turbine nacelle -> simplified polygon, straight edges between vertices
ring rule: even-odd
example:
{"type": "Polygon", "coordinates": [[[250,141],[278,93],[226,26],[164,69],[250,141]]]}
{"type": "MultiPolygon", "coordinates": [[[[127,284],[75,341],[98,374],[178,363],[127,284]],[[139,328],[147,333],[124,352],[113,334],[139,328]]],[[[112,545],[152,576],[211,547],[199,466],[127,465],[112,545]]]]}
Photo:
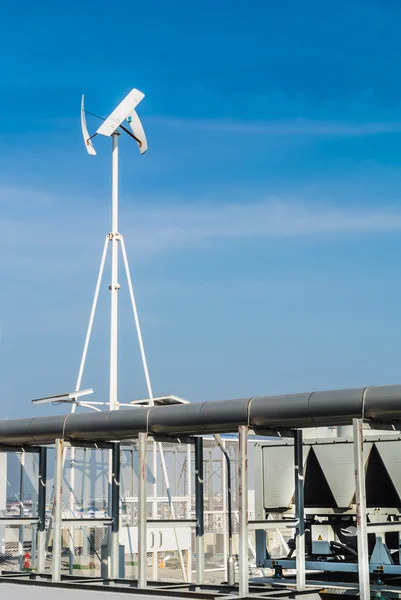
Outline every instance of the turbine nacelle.
{"type": "Polygon", "coordinates": [[[97,155],[92,140],[98,134],[108,137],[112,136],[116,131],[119,128],[135,139],[139,147],[140,154],[144,154],[147,150],[147,142],[143,127],[139,118],[135,110],[136,107],[144,97],[143,93],[134,88],[104,121],[94,134],[90,136],[87,128],[86,119],[86,113],[84,103],[84,96],[82,96],[81,109],[81,122],[82,132],[87,152],[91,155],[97,155]],[[121,124],[126,120],[131,130],[131,131],[121,124]]]}

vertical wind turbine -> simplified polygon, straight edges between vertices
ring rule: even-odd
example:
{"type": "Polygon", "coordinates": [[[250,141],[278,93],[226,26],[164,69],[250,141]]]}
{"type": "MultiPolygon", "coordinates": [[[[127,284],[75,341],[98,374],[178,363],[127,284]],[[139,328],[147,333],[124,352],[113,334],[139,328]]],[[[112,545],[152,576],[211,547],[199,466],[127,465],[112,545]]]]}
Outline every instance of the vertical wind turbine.
{"type": "Polygon", "coordinates": [[[120,245],[127,278],[145,376],[150,404],[153,404],[153,397],[134,295],[125,246],[124,239],[118,228],[118,142],[121,130],[127,134],[136,141],[141,155],[147,151],[146,137],[140,120],[135,109],[144,97],[143,93],[134,88],[103,122],[94,134],[90,136],[88,130],[86,122],[86,114],[83,95],[81,106],[81,120],[82,132],[87,152],[91,155],[97,155],[92,140],[97,134],[112,138],[112,208],[111,231],[106,237],[89,323],[76,386],[76,390],[80,389],[97,303],[108,247],[111,243],[111,284],[109,288],[111,292],[110,349],[109,410],[119,409],[118,388],[118,292],[120,288],[118,281],[118,254],[120,245]],[[122,125],[125,120],[128,126],[122,125]]]}
{"type": "MultiPolygon", "coordinates": [[[[146,137],[141,123],[135,109],[145,95],[134,88],[103,122],[94,134],[90,137],[86,122],[86,114],[83,95],[81,106],[81,121],[82,131],[86,148],[90,155],[97,155],[92,140],[97,134],[112,138],[112,214],[111,231],[106,237],[84,347],[76,387],[76,392],[80,389],[97,303],[108,247],[110,242],[112,247],[111,298],[110,349],[110,388],[108,405],[110,410],[118,409],[121,404],[118,398],[118,292],[120,288],[118,281],[118,249],[120,244],[127,279],[147,388],[149,405],[154,406],[154,400],[143,342],[124,240],[123,236],[118,230],[118,142],[120,131],[125,132],[137,142],[141,154],[145,153],[147,149],[146,137]],[[122,124],[125,120],[130,128],[122,124]]],[[[156,445],[159,451],[163,475],[165,481],[172,519],[175,520],[175,512],[162,443],[153,441],[153,452],[156,457],[156,445]]],[[[184,581],[187,581],[187,574],[177,532],[174,527],[174,532],[184,581]]],[[[154,572],[157,578],[157,555],[154,572]]],[[[75,411],[77,404],[73,403],[71,411],[75,411]]],[[[74,476],[72,468],[72,481],[74,476]]]]}

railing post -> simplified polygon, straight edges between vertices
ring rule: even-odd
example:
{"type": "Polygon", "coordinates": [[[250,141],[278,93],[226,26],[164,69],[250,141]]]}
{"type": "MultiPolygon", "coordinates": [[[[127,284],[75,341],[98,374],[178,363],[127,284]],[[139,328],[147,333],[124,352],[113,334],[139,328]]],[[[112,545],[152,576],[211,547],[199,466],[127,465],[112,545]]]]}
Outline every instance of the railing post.
{"type": "Polygon", "coordinates": [[[296,518],[298,522],[296,528],[296,580],[297,590],[301,591],[305,589],[306,580],[305,573],[305,531],[304,508],[304,478],[303,455],[303,441],[302,430],[299,429],[294,431],[294,461],[295,483],[295,510],[296,518]]]}
{"type": "Polygon", "coordinates": [[[38,529],[38,543],[37,547],[38,555],[38,559],[37,566],[39,575],[45,573],[45,565],[47,548],[46,547],[46,496],[47,474],[47,447],[41,447],[39,455],[38,500],[38,516],[39,520],[38,529]]]}
{"type": "Polygon", "coordinates": [[[365,468],[364,464],[363,431],[363,419],[353,419],[354,460],[355,470],[356,496],[356,515],[358,558],[359,596],[360,600],[370,600],[370,582],[369,563],[368,544],[367,525],[366,502],[365,468]]]}
{"type": "Polygon", "coordinates": [[[61,547],[62,525],[62,489],[63,467],[63,448],[64,444],[62,439],[55,439],[55,459],[54,482],[54,502],[53,525],[53,549],[52,572],[52,582],[58,582],[61,580],[61,547]]]}
{"type": "Polygon", "coordinates": [[[112,465],[111,498],[112,520],[113,518],[111,536],[111,575],[112,579],[118,579],[120,574],[119,555],[119,531],[120,509],[120,443],[114,443],[112,450],[112,465]]]}
{"type": "Polygon", "coordinates": [[[239,426],[238,430],[239,436],[239,471],[238,475],[239,483],[238,497],[239,501],[239,597],[247,596],[249,592],[249,569],[248,546],[248,426],[239,426]]]}
{"type": "Polygon", "coordinates": [[[139,466],[138,481],[139,485],[138,496],[138,588],[145,588],[147,585],[147,433],[138,433],[139,466]]]}
{"type": "Polygon", "coordinates": [[[198,436],[195,440],[195,492],[196,514],[196,583],[201,586],[204,582],[204,484],[203,461],[203,438],[198,436]]]}

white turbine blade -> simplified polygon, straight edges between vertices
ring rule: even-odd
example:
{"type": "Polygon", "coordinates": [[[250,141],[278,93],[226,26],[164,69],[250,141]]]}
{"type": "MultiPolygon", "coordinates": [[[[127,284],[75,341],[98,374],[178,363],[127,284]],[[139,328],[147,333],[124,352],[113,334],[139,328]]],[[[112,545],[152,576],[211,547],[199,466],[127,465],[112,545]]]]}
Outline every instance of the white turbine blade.
{"type": "Polygon", "coordinates": [[[144,94],[138,90],[134,88],[122,101],[114,110],[98,129],[96,133],[106,136],[111,136],[115,131],[128,116],[133,109],[138,105],[140,101],[144,98],[144,94]]]}
{"type": "Polygon", "coordinates": [[[96,155],[96,152],[93,146],[92,141],[88,138],[90,137],[88,131],[86,123],[85,109],[84,106],[84,95],[82,95],[81,108],[81,122],[82,132],[85,144],[87,151],[90,155],[96,155]]]}
{"type": "Polygon", "coordinates": [[[135,110],[132,110],[128,116],[127,120],[132,131],[134,135],[139,141],[138,145],[139,145],[140,154],[144,154],[148,149],[147,142],[143,127],[141,122],[135,110]]]}

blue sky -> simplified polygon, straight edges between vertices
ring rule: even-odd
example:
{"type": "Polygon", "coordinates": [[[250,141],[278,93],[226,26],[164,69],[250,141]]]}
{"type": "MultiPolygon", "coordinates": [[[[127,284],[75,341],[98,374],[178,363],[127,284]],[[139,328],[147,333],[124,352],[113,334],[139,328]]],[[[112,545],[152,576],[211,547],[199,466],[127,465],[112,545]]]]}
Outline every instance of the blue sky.
{"type": "MultiPolygon", "coordinates": [[[[104,237],[109,230],[110,152],[108,140],[96,138],[97,158],[86,156],[81,136],[78,111],[82,92],[88,109],[106,116],[134,85],[147,95],[138,109],[148,136],[149,152],[142,158],[129,139],[121,139],[121,231],[125,236],[155,394],[176,393],[192,401],[401,382],[400,256],[401,252],[401,81],[399,74],[401,8],[398,2],[339,0],[331,4],[314,1],[221,0],[199,3],[154,1],[145,3],[70,2],[62,5],[44,0],[37,3],[4,1],[0,29],[2,72],[0,83],[0,201],[2,228],[0,243],[0,373],[1,381],[0,416],[13,417],[57,410],[31,407],[30,398],[70,390],[75,384],[104,237]]],[[[120,402],[146,395],[125,282],[121,274],[120,402]]],[[[96,401],[108,398],[109,274],[104,283],[83,385],[95,389],[96,401]]]]}

